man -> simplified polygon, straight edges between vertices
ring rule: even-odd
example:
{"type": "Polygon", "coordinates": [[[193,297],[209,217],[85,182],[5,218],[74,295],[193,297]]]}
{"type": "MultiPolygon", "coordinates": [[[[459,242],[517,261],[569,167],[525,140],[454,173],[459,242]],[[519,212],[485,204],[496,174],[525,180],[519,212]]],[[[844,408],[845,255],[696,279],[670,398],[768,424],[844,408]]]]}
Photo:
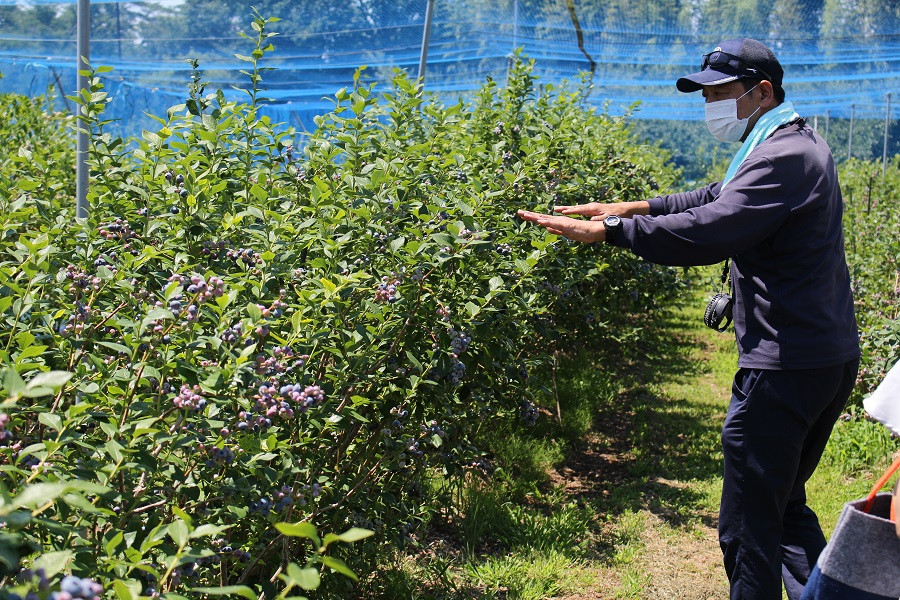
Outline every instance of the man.
{"type": "Polygon", "coordinates": [[[799,599],[812,568],[826,542],[815,514],[806,505],[805,483],[813,472],[855,382],[860,354],[842,235],[842,200],[833,159],[827,145],[784,100],[782,67],[772,52],[759,41],[744,38],[727,40],[703,57],[700,71],[679,79],[675,86],[682,92],[703,91],[708,129],[720,141],[743,141],[723,180],[694,191],[657,197],[648,201],[556,207],[561,216],[519,211],[520,217],[573,240],[606,243],[625,248],[654,263],[676,265],[704,265],[731,259],[734,321],[739,357],[730,405],[723,428],[724,474],[718,533],[733,599],[780,599],[782,579],[790,600],[799,599]],[[590,221],[566,215],[589,216],[590,221]]]}

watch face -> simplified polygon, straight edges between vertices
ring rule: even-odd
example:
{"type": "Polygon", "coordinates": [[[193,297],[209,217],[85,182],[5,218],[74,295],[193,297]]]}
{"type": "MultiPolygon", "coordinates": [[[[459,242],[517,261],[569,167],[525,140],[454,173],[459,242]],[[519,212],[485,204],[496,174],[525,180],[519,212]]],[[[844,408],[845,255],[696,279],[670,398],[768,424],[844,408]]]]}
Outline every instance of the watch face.
{"type": "Polygon", "coordinates": [[[618,226],[620,223],[620,219],[618,216],[612,215],[603,220],[606,226],[618,226]]]}

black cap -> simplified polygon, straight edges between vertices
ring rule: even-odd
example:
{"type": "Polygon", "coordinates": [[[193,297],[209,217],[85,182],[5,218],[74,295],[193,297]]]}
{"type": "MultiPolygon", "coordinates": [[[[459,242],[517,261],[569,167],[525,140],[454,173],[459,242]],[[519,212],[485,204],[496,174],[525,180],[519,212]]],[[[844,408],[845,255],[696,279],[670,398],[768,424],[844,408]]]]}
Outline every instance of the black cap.
{"type": "Polygon", "coordinates": [[[763,79],[770,81],[774,86],[782,86],[783,69],[772,51],[762,43],[751,38],[739,38],[723,41],[709,53],[703,56],[700,71],[678,79],[676,85],[678,90],[686,93],[698,91],[704,86],[725,84],[742,78],[763,79]]]}

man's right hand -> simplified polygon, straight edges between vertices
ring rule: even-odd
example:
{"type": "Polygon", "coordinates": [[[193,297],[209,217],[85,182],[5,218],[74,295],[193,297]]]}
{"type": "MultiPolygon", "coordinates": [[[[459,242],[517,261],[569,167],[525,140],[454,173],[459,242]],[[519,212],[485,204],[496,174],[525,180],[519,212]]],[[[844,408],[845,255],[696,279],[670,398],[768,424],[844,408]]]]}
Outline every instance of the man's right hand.
{"type": "Polygon", "coordinates": [[[594,221],[602,220],[608,216],[615,215],[624,218],[628,218],[638,215],[644,215],[649,214],[650,207],[648,201],[636,201],[634,202],[608,203],[591,202],[586,204],[569,206],[555,206],[554,211],[566,215],[578,215],[591,217],[594,221]]]}

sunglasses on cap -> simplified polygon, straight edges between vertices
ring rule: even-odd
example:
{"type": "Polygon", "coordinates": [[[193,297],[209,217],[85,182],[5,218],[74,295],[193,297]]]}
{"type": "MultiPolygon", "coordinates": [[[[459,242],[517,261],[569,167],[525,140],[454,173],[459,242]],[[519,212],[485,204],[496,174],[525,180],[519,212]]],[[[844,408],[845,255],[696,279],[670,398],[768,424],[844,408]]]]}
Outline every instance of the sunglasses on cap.
{"type": "Polygon", "coordinates": [[[764,79],[772,81],[772,78],[764,71],[756,66],[737,56],[718,50],[707,54],[703,55],[700,67],[701,71],[708,67],[715,68],[727,66],[744,72],[745,74],[762,75],[764,79]]]}

